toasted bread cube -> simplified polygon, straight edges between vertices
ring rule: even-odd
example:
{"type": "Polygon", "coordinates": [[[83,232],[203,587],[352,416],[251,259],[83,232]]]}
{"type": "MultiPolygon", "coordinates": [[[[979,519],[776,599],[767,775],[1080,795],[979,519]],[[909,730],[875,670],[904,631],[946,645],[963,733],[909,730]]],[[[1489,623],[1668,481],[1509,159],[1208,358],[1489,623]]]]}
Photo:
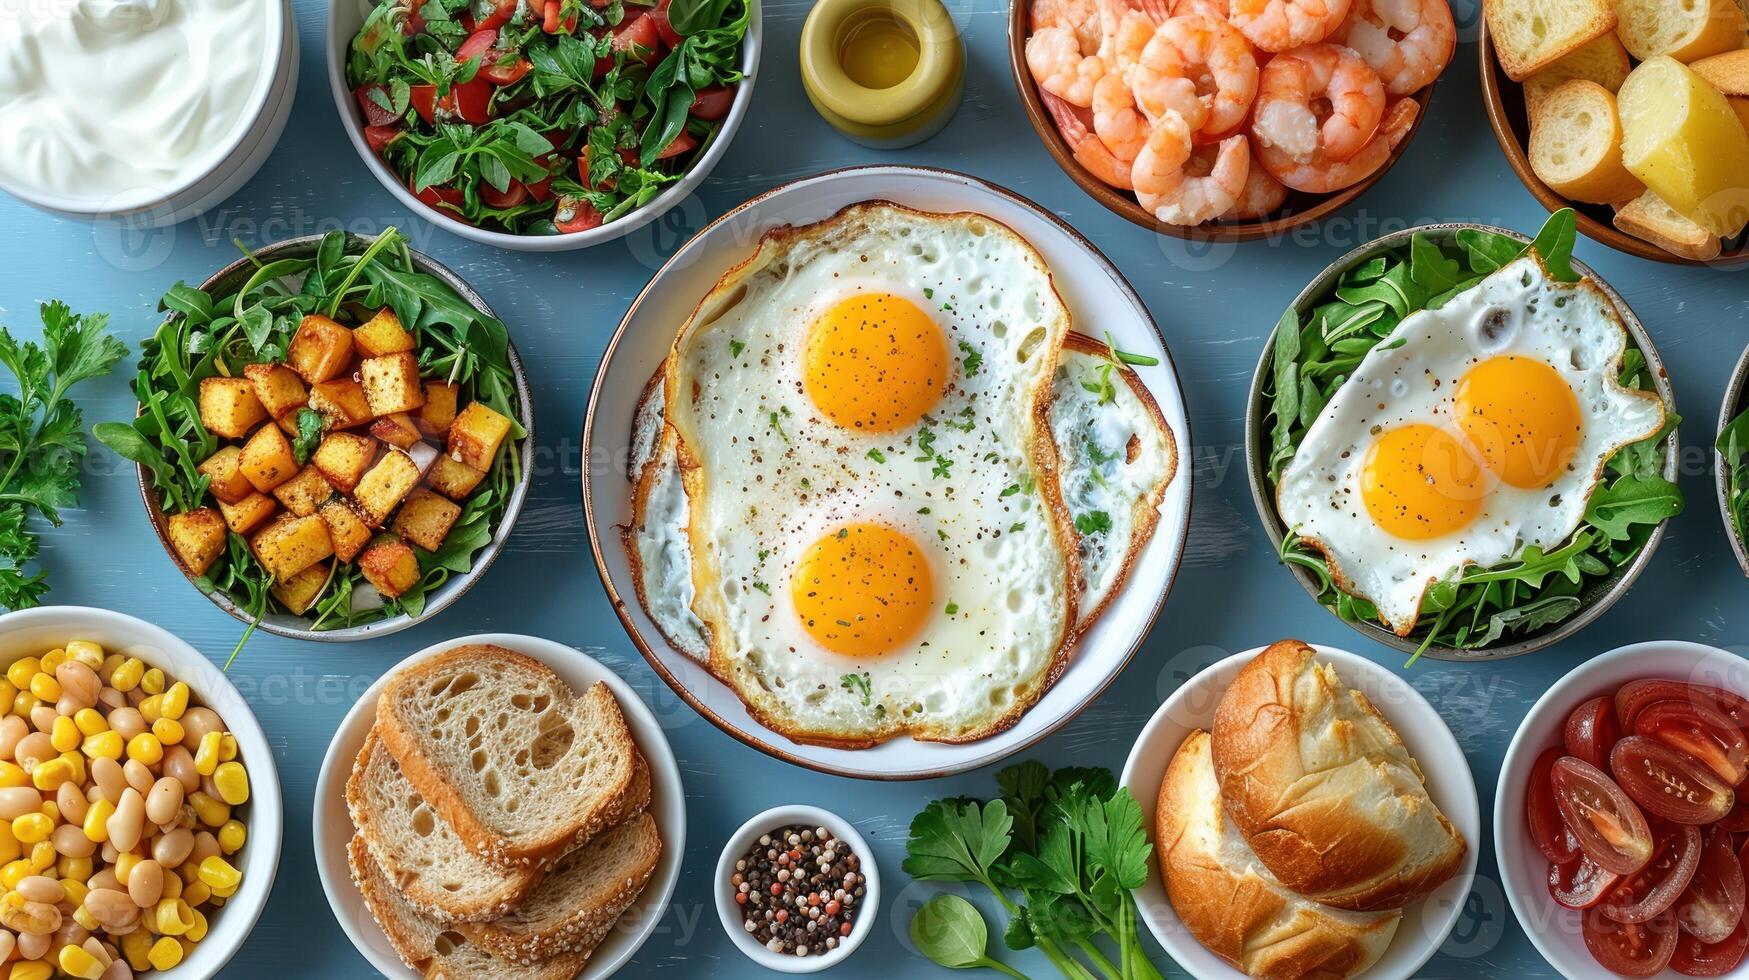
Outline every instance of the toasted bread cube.
{"type": "Polygon", "coordinates": [[[457,411],[459,387],[455,384],[437,381],[426,381],[424,385],[425,403],[420,409],[416,420],[422,432],[429,436],[445,436],[454,421],[457,411]]]}
{"type": "Polygon", "coordinates": [[[403,326],[392,309],[385,307],[367,322],[353,330],[354,345],[361,355],[367,358],[415,350],[415,339],[403,326]]]}
{"type": "Polygon", "coordinates": [[[319,561],[286,580],[274,582],[270,587],[271,594],[294,615],[303,615],[323,592],[330,578],[331,564],[325,561],[319,561]]]}
{"type": "Polygon", "coordinates": [[[392,527],[398,535],[427,551],[437,551],[461,514],[460,506],[422,487],[409,496],[396,514],[392,527]]]}
{"type": "Polygon", "coordinates": [[[313,384],[310,394],[310,407],[322,416],[326,427],[331,430],[351,428],[367,423],[375,417],[362,386],[349,377],[313,384]]]}
{"type": "Polygon", "coordinates": [[[404,352],[368,358],[360,362],[359,375],[373,415],[378,417],[415,410],[424,404],[424,391],[420,380],[417,360],[413,354],[404,352]]]}
{"type": "Polygon", "coordinates": [[[282,419],[308,403],[308,392],[303,381],[294,371],[282,364],[251,364],[245,366],[244,373],[253,385],[256,396],[269,415],[276,420],[282,419]]]}
{"type": "Polygon", "coordinates": [[[242,439],[258,424],[268,418],[267,412],[257,397],[252,383],[246,378],[213,377],[201,380],[198,399],[199,414],[204,427],[219,436],[231,439],[242,439]]]}
{"type": "Polygon", "coordinates": [[[306,465],[297,475],[274,489],[273,494],[286,509],[296,516],[303,517],[314,513],[319,505],[333,495],[333,488],[314,465],[306,465]]]}
{"type": "Polygon", "coordinates": [[[312,456],[312,463],[331,485],[343,492],[349,493],[354,490],[359,480],[375,459],[377,443],[367,436],[348,432],[331,432],[325,436],[312,456]]]}
{"type": "Polygon", "coordinates": [[[421,440],[421,433],[412,420],[411,416],[405,413],[397,413],[375,420],[369,429],[373,436],[390,445],[403,449],[408,448],[421,440]]]}
{"type": "Polygon", "coordinates": [[[227,530],[225,521],[218,511],[206,506],[184,513],[169,515],[166,524],[168,537],[177,556],[188,571],[195,576],[204,575],[210,566],[225,551],[227,530]]]}
{"type": "Polygon", "coordinates": [[[490,470],[500,447],[513,425],[509,418],[480,402],[476,401],[467,405],[457,416],[448,433],[448,453],[455,460],[482,471],[490,470]]]}
{"type": "Polygon", "coordinates": [[[485,472],[456,461],[447,456],[439,456],[427,476],[427,483],[439,493],[453,500],[460,501],[473,491],[485,477],[485,472]]]}
{"type": "Polygon", "coordinates": [[[275,580],[286,581],[310,566],[331,556],[333,549],[326,523],[315,515],[302,516],[282,515],[251,538],[251,546],[257,558],[275,580]]]}
{"type": "Polygon", "coordinates": [[[287,364],[312,385],[328,381],[347,372],[353,357],[353,337],[351,331],[328,317],[318,314],[305,316],[288,347],[287,364]]]}
{"type": "Polygon", "coordinates": [[[361,514],[369,525],[379,528],[399,504],[418,485],[421,475],[417,465],[407,454],[398,450],[390,450],[362,477],[354,491],[354,498],[361,514]]]}
{"type": "Polygon", "coordinates": [[[230,445],[221,448],[197,466],[197,471],[209,478],[209,489],[216,499],[224,503],[237,503],[256,491],[242,472],[239,465],[241,450],[238,446],[230,445]]]}
{"type": "Polygon", "coordinates": [[[317,513],[328,526],[335,556],[342,562],[351,562],[373,536],[373,530],[365,522],[352,502],[335,496],[319,506],[317,513]]]}
{"type": "Polygon", "coordinates": [[[268,492],[296,475],[299,469],[290,442],[279,428],[270,425],[259,427],[242,448],[238,464],[246,478],[258,491],[268,492]]]}
{"type": "Polygon", "coordinates": [[[364,577],[384,595],[396,599],[413,587],[421,577],[416,556],[408,545],[398,540],[387,540],[371,546],[360,555],[358,563],[364,577]]]}
{"type": "Polygon", "coordinates": [[[256,492],[234,504],[220,501],[219,508],[229,529],[238,534],[245,535],[261,524],[276,511],[277,505],[272,498],[262,493],[256,492]]]}

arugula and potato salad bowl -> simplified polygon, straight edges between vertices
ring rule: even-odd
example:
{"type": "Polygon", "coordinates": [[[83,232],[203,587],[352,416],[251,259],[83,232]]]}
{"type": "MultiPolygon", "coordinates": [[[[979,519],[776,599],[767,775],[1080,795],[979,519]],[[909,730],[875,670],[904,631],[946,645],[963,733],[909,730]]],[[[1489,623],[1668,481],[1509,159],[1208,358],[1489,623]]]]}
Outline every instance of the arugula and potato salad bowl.
{"type": "Polygon", "coordinates": [[[100,423],[94,434],[139,467],[143,495],[159,537],[193,583],[235,618],[281,635],[343,640],[402,628],[452,602],[488,564],[508,535],[528,488],[532,414],[520,364],[504,326],[454,274],[408,248],[404,238],[392,229],[373,239],[335,234],[281,242],[243,258],[197,289],[178,282],[162,299],[170,315],[144,346],[134,387],[140,408],[132,423],[100,423]]]}

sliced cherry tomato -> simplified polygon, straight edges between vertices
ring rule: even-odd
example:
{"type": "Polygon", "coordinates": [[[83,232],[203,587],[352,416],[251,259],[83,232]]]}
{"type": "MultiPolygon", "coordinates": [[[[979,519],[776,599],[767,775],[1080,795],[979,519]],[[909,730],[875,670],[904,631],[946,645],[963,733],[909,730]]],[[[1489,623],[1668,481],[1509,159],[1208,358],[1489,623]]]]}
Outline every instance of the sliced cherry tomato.
{"type": "Polygon", "coordinates": [[[668,159],[678,156],[691,150],[697,146],[697,140],[683,129],[670,143],[659,152],[657,159],[668,159]]]}
{"type": "Polygon", "coordinates": [[[489,60],[489,54],[497,44],[498,32],[495,28],[478,29],[467,37],[457,49],[454,59],[457,63],[463,63],[477,57],[484,63],[489,60]]]}
{"type": "Polygon", "coordinates": [[[689,112],[692,117],[707,121],[720,120],[727,114],[734,101],[735,91],[733,87],[717,85],[697,91],[689,112]]]}
{"type": "Polygon", "coordinates": [[[441,205],[451,205],[459,207],[464,204],[465,196],[461,190],[455,188],[436,186],[432,186],[415,192],[416,198],[422,202],[435,208],[441,205]]]}
{"type": "Polygon", "coordinates": [[[1749,949],[1749,919],[1744,919],[1725,940],[1717,943],[1705,943],[1691,935],[1680,935],[1669,966],[1680,973],[1690,976],[1720,976],[1732,971],[1742,960],[1746,949],[1749,949]]]}
{"type": "Polygon", "coordinates": [[[1701,825],[1714,823],[1728,814],[1735,802],[1735,794],[1714,772],[1695,758],[1664,743],[1635,734],[1619,740],[1610,756],[1610,768],[1622,789],[1650,815],[1682,824],[1701,825]]]}
{"type": "Polygon", "coordinates": [[[671,49],[677,47],[684,38],[673,28],[669,16],[669,9],[671,0],[660,0],[656,7],[649,11],[649,15],[654,22],[660,36],[665,45],[671,49]]]}
{"type": "Polygon", "coordinates": [[[1663,970],[1670,963],[1678,936],[1673,914],[1668,911],[1644,923],[1631,924],[1615,922],[1596,909],[1588,910],[1583,919],[1583,934],[1586,945],[1596,960],[1605,968],[1621,975],[1631,977],[1651,977],[1663,970]]]}
{"type": "Polygon", "coordinates": [[[567,234],[584,231],[601,226],[604,221],[603,215],[589,203],[585,201],[561,198],[554,215],[554,225],[558,232],[567,234]]]}
{"type": "Polygon", "coordinates": [[[1630,682],[1617,691],[1615,698],[1618,718],[1624,731],[1632,731],[1639,712],[1651,704],[1663,700],[1698,701],[1716,709],[1730,718],[1739,728],[1749,728],[1749,700],[1737,694],[1717,687],[1661,678],[1648,678],[1630,682]]]}
{"type": "Polygon", "coordinates": [[[615,28],[612,46],[614,50],[626,52],[630,57],[652,65],[660,53],[660,32],[653,18],[646,12],[628,18],[615,28]]]}
{"type": "Polygon", "coordinates": [[[427,24],[422,15],[421,10],[424,0],[411,0],[407,3],[408,11],[402,28],[404,35],[413,36],[424,34],[427,29],[427,24]]]}
{"type": "Polygon", "coordinates": [[[479,187],[480,200],[489,207],[502,210],[516,207],[529,199],[529,189],[520,181],[512,180],[506,191],[500,193],[488,183],[482,181],[479,187]]]}
{"type": "Polygon", "coordinates": [[[1649,827],[1641,811],[1608,775],[1577,758],[1566,756],[1553,763],[1552,774],[1555,798],[1564,822],[1573,832],[1585,854],[1601,867],[1618,875],[1633,874],[1651,859],[1653,842],[1649,827]]]}
{"type": "Polygon", "coordinates": [[[1574,862],[1580,857],[1576,840],[1563,822],[1554,795],[1551,773],[1554,764],[1563,754],[1562,747],[1556,746],[1545,750],[1535,761],[1526,788],[1526,818],[1532,841],[1539,851],[1554,864],[1562,865],[1574,862]]]}
{"type": "Polygon", "coordinates": [[[403,132],[402,126],[397,125],[369,126],[365,127],[364,134],[368,144],[374,152],[380,155],[389,144],[403,132]]]}
{"type": "Polygon", "coordinates": [[[551,188],[552,179],[550,176],[537,182],[531,183],[526,185],[529,194],[534,200],[545,203],[553,198],[553,192],[551,188]]]}
{"type": "Polygon", "coordinates": [[[1729,832],[1714,828],[1709,832],[1695,876],[1674,907],[1680,929],[1706,943],[1722,942],[1736,929],[1743,916],[1745,904],[1745,880],[1743,868],[1729,832]]]}
{"type": "Polygon", "coordinates": [[[410,87],[410,99],[415,110],[427,123],[435,123],[440,113],[446,117],[453,116],[471,124],[479,125],[489,121],[493,86],[483,79],[476,78],[465,83],[453,86],[449,94],[439,99],[434,85],[415,85],[410,87]]]}
{"type": "Polygon", "coordinates": [[[547,34],[574,33],[578,22],[578,15],[574,12],[568,17],[563,17],[563,4],[558,0],[545,0],[542,27],[547,34]]]}
{"type": "Polygon", "coordinates": [[[1694,701],[1665,700],[1650,704],[1638,713],[1634,725],[1634,732],[1663,742],[1694,757],[1709,767],[1731,787],[1741,783],[1749,769],[1749,743],[1742,731],[1724,714],[1713,707],[1694,701]]]}
{"type": "Polygon", "coordinates": [[[1664,823],[1655,828],[1655,847],[1653,859],[1640,871],[1621,879],[1598,906],[1604,914],[1617,921],[1631,923],[1648,921],[1672,906],[1690,883],[1698,866],[1703,847],[1702,833],[1695,827],[1664,823]]]}
{"type": "Polygon", "coordinates": [[[475,30],[496,29],[508,24],[516,12],[518,0],[475,0],[471,13],[475,30]]]}
{"type": "Polygon", "coordinates": [[[1619,876],[1602,869],[1588,858],[1581,856],[1573,861],[1563,864],[1550,864],[1548,876],[1548,884],[1551,896],[1561,905],[1569,909],[1585,910],[1601,902],[1618,882],[1619,876]]]}
{"type": "Polygon", "coordinates": [[[1741,795],[1737,795],[1732,810],[1718,821],[1718,826],[1733,833],[1740,833],[1749,832],[1749,801],[1741,795]]]}
{"type": "Polygon", "coordinates": [[[385,126],[399,123],[401,117],[387,107],[392,101],[386,87],[380,84],[368,84],[354,90],[354,95],[363,116],[366,126],[385,126]]]}
{"type": "Polygon", "coordinates": [[[1612,698],[1597,697],[1583,703],[1569,715],[1564,732],[1564,740],[1567,753],[1601,769],[1607,769],[1610,751],[1623,734],[1614,713],[1612,698]]]}
{"type": "Polygon", "coordinates": [[[504,59],[497,63],[482,64],[477,77],[483,78],[495,85],[502,86],[510,85],[520,80],[532,71],[532,64],[527,58],[517,57],[513,59],[504,59]]]}

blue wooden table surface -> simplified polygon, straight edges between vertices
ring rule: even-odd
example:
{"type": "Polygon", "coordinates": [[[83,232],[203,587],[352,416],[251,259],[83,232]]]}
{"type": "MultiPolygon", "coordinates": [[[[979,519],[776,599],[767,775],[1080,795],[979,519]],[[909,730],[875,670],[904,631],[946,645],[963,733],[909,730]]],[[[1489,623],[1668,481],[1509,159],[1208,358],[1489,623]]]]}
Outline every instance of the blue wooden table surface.
{"type": "MultiPolygon", "coordinates": [[[[942,972],[913,952],[904,934],[913,907],[937,888],[908,882],[899,869],[908,819],[932,797],[991,792],[992,771],[915,784],[875,784],[804,772],[747,749],[691,712],[652,673],[623,634],[602,593],[582,528],[578,488],[581,418],[600,355],[623,310],[666,255],[709,219],[773,185],[824,169],[864,162],[909,162],[961,169],[1007,186],[1064,216],[1114,259],[1156,313],[1186,388],[1194,439],[1195,508],[1185,564],[1162,616],[1119,684],[1034,754],[1048,763],[1121,767],[1134,736],[1166,694],[1210,660],[1289,635],[1344,647],[1391,664],[1400,657],[1358,636],[1314,604],[1279,565],[1253,511],[1242,468],[1242,415],[1248,380],[1266,333],[1302,284],[1348,248],[1406,224],[1465,219],[1535,231],[1545,215],[1509,170],[1488,129],[1477,86],[1474,0],[1456,3],[1463,43],[1439,87],[1427,123],[1396,169],[1346,214],[1278,241],[1202,247],[1155,235],[1107,213],[1060,173],[1027,125],[1008,74],[1005,0],[949,0],[969,47],[965,98],[950,128],[919,148],[882,155],[845,142],[813,113],[802,95],[794,56],[806,0],[766,0],[766,52],[755,103],[737,139],[701,193],[629,239],[586,251],[539,257],[468,244],[406,212],[368,173],[341,130],[325,74],[323,0],[296,0],[302,47],[300,88],[287,132],[262,172],[222,208],[169,230],[143,234],[42,215],[7,199],[0,203],[0,319],[20,335],[37,336],[36,302],[61,297],[78,310],[110,312],[114,329],[133,344],[153,330],[157,297],[176,279],[198,281],[236,256],[233,238],[250,245],[336,228],[371,233],[393,224],[473,283],[505,319],[530,368],[541,436],[533,493],[505,553],[478,587],[434,621],[390,638],[337,646],[256,636],[230,673],[268,731],[284,786],[286,842],[268,910],[226,976],[368,977],[370,971],[331,918],[311,860],[310,817],[317,767],[338,720],[368,684],[410,652],[450,637],[491,630],[541,634],[584,649],[624,675],[660,715],[682,767],[690,819],[685,869],[668,916],[631,966],[629,975],[712,976],[754,973],[722,933],[710,901],[710,875],[723,838],[749,814],[785,801],[824,804],[854,821],[873,844],[888,887],[873,937],[839,976],[942,972]]],[[[1646,263],[1582,240],[1578,252],[1619,289],[1647,325],[1668,367],[1682,414],[1683,482],[1688,501],[1633,593],[1578,637],[1540,655],[1492,665],[1419,664],[1407,673],[1462,740],[1489,814],[1503,750],[1530,703],[1554,680],[1595,654],[1630,641],[1675,637],[1739,648],[1749,621],[1749,586],[1737,572],[1713,499],[1710,450],[1721,391],[1749,333],[1745,280],[1730,273],[1646,263]]],[[[188,585],[153,539],[129,468],[101,449],[89,463],[82,506],[45,539],[42,561],[55,585],[48,601],[104,606],[157,621],[221,661],[241,628],[188,585]]],[[[1552,976],[1517,926],[1500,890],[1491,841],[1487,840],[1466,917],[1422,975],[1470,978],[1552,976]]],[[[80,393],[88,421],[132,415],[123,370],[80,393]]],[[[1021,970],[1049,976],[1042,958],[1013,956],[1021,970]]]]}

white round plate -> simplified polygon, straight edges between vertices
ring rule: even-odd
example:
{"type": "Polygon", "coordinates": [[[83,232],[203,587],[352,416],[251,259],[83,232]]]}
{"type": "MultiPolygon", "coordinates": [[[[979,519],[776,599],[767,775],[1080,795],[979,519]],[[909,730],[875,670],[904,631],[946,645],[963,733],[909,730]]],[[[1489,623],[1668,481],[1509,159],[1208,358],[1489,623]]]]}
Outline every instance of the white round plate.
{"type": "MultiPolygon", "coordinates": [[[[1567,717],[1577,706],[1597,696],[1610,694],[1627,682],[1643,678],[1667,678],[1717,687],[1749,697],[1749,660],[1728,651],[1696,643],[1679,641],[1652,641],[1623,646],[1588,660],[1560,679],[1532,706],[1511,741],[1502,762],[1495,800],[1493,830],[1501,882],[1516,918],[1538,951],[1563,976],[1577,980],[1610,975],[1587,950],[1581,930],[1581,914],[1559,907],[1550,896],[1547,883],[1548,862],[1531,841],[1525,817],[1527,779],[1538,755],[1547,748],[1561,743],[1567,717]]],[[[1723,976],[1740,980],[1749,978],[1748,959],[1723,976]]],[[[1672,979],[1681,975],[1668,968],[1655,976],[1672,979]]]]}
{"type": "MultiPolygon", "coordinates": [[[[1482,824],[1476,786],[1460,745],[1437,711],[1395,670],[1344,650],[1313,644],[1319,658],[1334,665],[1345,684],[1364,693],[1391,724],[1423,771],[1429,795],[1463,836],[1468,846],[1460,872],[1424,899],[1409,905],[1387,952],[1363,975],[1370,980],[1408,980],[1430,959],[1454,928],[1474,880],[1482,838],[1482,824]]],[[[1159,789],[1173,755],[1192,730],[1212,728],[1215,710],[1231,681],[1263,648],[1229,656],[1201,670],[1168,698],[1149,721],[1132,748],[1120,780],[1142,806],[1144,831],[1158,847],[1154,818],[1159,789]]],[[[1141,918],[1172,958],[1198,980],[1245,980],[1245,975],[1210,953],[1186,930],[1167,897],[1156,859],[1151,863],[1149,879],[1135,894],[1141,918]]]]}
{"type": "Polygon", "coordinates": [[[1027,748],[1061,727],[1095,700],[1129,660],[1164,604],[1183,551],[1191,498],[1189,429],[1178,378],[1155,322],[1126,280],[1094,246],[1055,216],[1002,187],[956,172],[912,167],[878,166],[831,171],[783,185],[744,204],[704,229],[669,260],[635,301],[608,346],[593,388],[583,434],[585,520],[600,574],[623,625],[652,666],[679,696],[728,734],[772,756],[818,771],[871,779],[931,778],[984,766],[1027,748]],[[698,661],[671,647],[641,608],[618,528],[630,520],[629,448],[635,407],[652,374],[668,352],[678,328],[721,275],[752,254],[763,234],[779,226],[820,221],[853,204],[880,199],[928,212],[980,212],[1016,230],[1042,254],[1076,322],[1110,332],[1118,348],[1159,358],[1158,365],[1135,367],[1158,404],[1178,446],[1178,469],[1162,503],[1160,523],[1125,587],[1084,635],[1062,677],[1011,729],[980,741],[953,745],[897,738],[870,749],[854,750],[797,744],[755,722],[733,690],[715,680],[698,661]]]}
{"type": "Polygon", "coordinates": [[[664,915],[678,879],[685,847],[685,798],[677,764],[659,721],[628,683],[604,665],[569,646],[550,640],[518,634],[481,634],[444,641],[413,654],[376,681],[345,716],[330,743],[318,775],[313,810],[313,841],[318,874],[333,914],[358,951],[386,978],[417,978],[421,976],[403,964],[352,883],[346,848],[355,831],[345,801],[345,785],[356,757],[374,723],[377,698],[390,679],[402,669],[466,644],[492,644],[529,656],[553,670],[578,694],[598,681],[605,682],[616,697],[634,739],[649,765],[653,785],[649,812],[655,817],[664,847],[656,869],[637,902],[620,919],[590,957],[579,980],[598,980],[612,975],[634,955],[664,915]]]}

